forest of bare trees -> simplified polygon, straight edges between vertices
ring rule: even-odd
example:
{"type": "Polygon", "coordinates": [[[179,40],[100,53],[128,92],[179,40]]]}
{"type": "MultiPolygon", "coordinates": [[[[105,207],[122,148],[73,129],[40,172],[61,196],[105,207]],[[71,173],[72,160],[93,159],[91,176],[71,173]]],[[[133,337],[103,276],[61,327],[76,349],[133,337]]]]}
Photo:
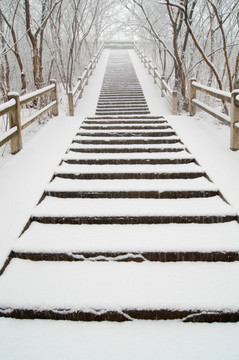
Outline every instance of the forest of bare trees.
{"type": "Polygon", "coordinates": [[[48,0],[1,0],[0,7],[0,102],[6,101],[9,90],[18,91],[22,94],[33,89],[38,89],[49,83],[50,78],[56,78],[66,91],[72,88],[83,68],[104,39],[109,40],[113,36],[124,33],[124,38],[134,39],[138,44],[153,60],[160,72],[180,95],[181,108],[186,110],[188,105],[188,82],[190,78],[195,77],[204,84],[228,91],[238,88],[239,58],[239,5],[238,0],[164,0],[48,0]]]}
{"type": "Polygon", "coordinates": [[[239,86],[238,76],[239,72],[239,0],[167,0],[163,1],[155,0],[136,0],[128,1],[123,1],[132,16],[132,26],[140,42],[140,46],[157,65],[161,74],[164,75],[181,97],[181,106],[186,110],[188,106],[188,84],[190,78],[194,78],[206,85],[215,87],[230,92],[239,86]]]}
{"type": "Polygon", "coordinates": [[[51,77],[55,78],[61,83],[65,90],[70,89],[82,70],[86,65],[99,44],[102,32],[110,23],[109,11],[114,11],[113,1],[107,0],[103,1],[93,0],[40,0],[36,1],[26,0],[1,0],[0,9],[0,99],[5,101],[9,90],[17,90],[21,94],[34,89],[38,89],[48,84],[51,77]]]}

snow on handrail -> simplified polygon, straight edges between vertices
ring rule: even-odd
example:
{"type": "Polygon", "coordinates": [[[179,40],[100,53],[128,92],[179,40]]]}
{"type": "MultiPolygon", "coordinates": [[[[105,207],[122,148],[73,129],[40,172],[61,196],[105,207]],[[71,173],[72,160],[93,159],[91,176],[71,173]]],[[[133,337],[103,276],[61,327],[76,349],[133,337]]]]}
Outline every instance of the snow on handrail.
{"type": "Polygon", "coordinates": [[[22,122],[22,130],[24,129],[41,116],[45,113],[49,111],[54,107],[56,106],[56,100],[53,101],[41,109],[35,112],[22,122]]]}
{"type": "Polygon", "coordinates": [[[97,51],[89,62],[88,66],[84,69],[82,76],[78,78],[78,80],[73,90],[68,92],[68,110],[69,116],[74,116],[74,106],[75,108],[77,102],[82,96],[84,89],[85,86],[88,85],[88,81],[93,72],[93,70],[96,66],[96,62],[97,63],[102,52],[104,47],[104,44],[102,44],[98,51],[97,51]],[[76,96],[76,99],[73,98],[76,96]]]}
{"type": "Polygon", "coordinates": [[[0,116],[1,116],[11,111],[16,105],[16,100],[14,99],[12,99],[0,105],[0,116]]]}
{"type": "Polygon", "coordinates": [[[219,120],[228,125],[229,123],[230,125],[230,117],[224,114],[219,111],[216,110],[212,107],[207,105],[200,101],[196,99],[194,99],[192,100],[195,105],[205,111],[211,115],[215,117],[219,120]]]}
{"type": "Polygon", "coordinates": [[[231,93],[229,92],[224,91],[217,89],[206,86],[195,81],[193,81],[193,86],[197,89],[207,93],[215,97],[224,101],[231,102],[231,93]]]}
{"type": "Polygon", "coordinates": [[[16,125],[15,127],[14,125],[14,127],[8,130],[1,135],[0,136],[0,147],[6,143],[10,140],[11,140],[12,137],[16,135],[18,130],[16,125]]]}
{"type": "Polygon", "coordinates": [[[148,59],[146,55],[138,48],[136,44],[134,44],[134,48],[142,63],[143,62],[144,63],[144,67],[148,69],[148,73],[153,76],[154,80],[154,84],[158,85],[161,89],[161,96],[163,97],[166,95],[170,95],[169,97],[165,96],[168,101],[172,109],[172,113],[175,115],[177,114],[178,100],[177,96],[177,92],[172,90],[167,83],[164,77],[159,74],[156,67],[153,66],[152,61],[148,59]]]}
{"type": "Polygon", "coordinates": [[[224,91],[212,88],[196,82],[196,79],[190,79],[189,100],[189,111],[191,116],[195,115],[196,111],[196,107],[198,107],[224,123],[230,125],[231,129],[231,141],[230,146],[231,150],[239,150],[239,130],[238,126],[239,120],[239,104],[238,102],[239,92],[238,88],[231,93],[224,91]],[[198,90],[204,92],[223,101],[230,102],[231,106],[230,116],[226,115],[212,107],[207,105],[201,101],[197,100],[196,97],[197,93],[195,92],[198,90]]]}
{"type": "Polygon", "coordinates": [[[43,88],[22,96],[20,97],[18,93],[14,92],[10,92],[8,95],[10,100],[0,106],[0,116],[9,113],[10,120],[10,124],[11,128],[0,136],[0,147],[6,143],[11,139],[11,153],[14,154],[22,149],[22,138],[21,131],[24,129],[41,116],[48,111],[51,110],[54,115],[58,115],[57,89],[55,80],[51,80],[51,84],[43,88]],[[25,121],[21,122],[21,106],[30,102],[46,94],[51,92],[51,102],[40,110],[36,111],[25,121]]]}
{"type": "Polygon", "coordinates": [[[20,96],[20,104],[23,105],[37,98],[38,97],[42,96],[51,91],[54,90],[55,86],[56,85],[52,84],[43,88],[32,92],[28,94],[26,94],[22,96],[20,96]]]}

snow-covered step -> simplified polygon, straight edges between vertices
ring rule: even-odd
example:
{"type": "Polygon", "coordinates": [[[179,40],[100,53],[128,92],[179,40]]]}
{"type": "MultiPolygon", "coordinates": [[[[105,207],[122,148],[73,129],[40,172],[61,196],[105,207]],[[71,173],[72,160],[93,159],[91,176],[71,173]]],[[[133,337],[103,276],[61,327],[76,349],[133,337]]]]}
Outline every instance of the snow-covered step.
{"type": "Polygon", "coordinates": [[[107,106],[99,107],[97,106],[96,112],[112,112],[117,111],[121,112],[132,111],[132,112],[136,111],[145,112],[143,111],[148,111],[148,107],[144,105],[132,106],[131,105],[121,106],[115,105],[117,106],[112,105],[111,106],[107,106]]]}
{"type": "Polygon", "coordinates": [[[35,262],[17,259],[13,259],[0,280],[0,316],[27,318],[64,319],[77,320],[113,320],[120,321],[138,319],[180,319],[184,321],[239,321],[239,289],[238,282],[235,282],[235,274],[239,274],[239,263],[193,263],[189,262],[171,263],[164,263],[144,262],[139,264],[134,262],[128,263],[102,262],[35,262]]]}
{"type": "Polygon", "coordinates": [[[110,191],[108,192],[115,191],[156,191],[160,193],[175,191],[219,191],[215,184],[210,181],[205,177],[201,177],[197,179],[187,179],[165,180],[113,180],[74,180],[58,178],[56,177],[52,182],[45,187],[45,191],[49,192],[60,191],[110,191]]]}
{"type": "Polygon", "coordinates": [[[104,99],[103,98],[107,99],[107,101],[110,99],[118,98],[123,99],[142,99],[146,104],[145,98],[142,91],[140,92],[141,91],[135,92],[132,91],[128,92],[117,92],[119,93],[111,92],[107,92],[109,93],[104,92],[102,93],[101,91],[100,99],[104,99]]]}
{"type": "Polygon", "coordinates": [[[144,124],[140,125],[141,124],[133,125],[127,125],[123,124],[113,125],[105,125],[101,124],[97,126],[96,125],[92,125],[84,124],[80,127],[80,129],[87,130],[101,130],[99,131],[108,130],[147,130],[170,129],[168,128],[172,129],[172,127],[170,125],[166,124],[159,124],[161,125],[156,124],[148,125],[144,124]]]}
{"type": "Polygon", "coordinates": [[[210,198],[180,199],[93,199],[71,198],[64,199],[52,197],[47,197],[32,211],[31,221],[38,221],[43,223],[76,224],[144,224],[183,223],[214,223],[232,221],[237,219],[237,214],[235,210],[218,196],[210,198]]]}
{"type": "MultiPolygon", "coordinates": [[[[69,154],[64,157],[63,161],[69,164],[96,165],[147,165],[170,164],[187,164],[195,161],[194,157],[189,155],[188,156],[184,155],[180,156],[162,157],[150,156],[153,155],[162,154],[160,153],[136,154],[135,153],[131,154],[130,153],[126,154],[125,153],[120,155],[118,154],[109,154],[105,153],[101,154],[84,154],[72,152],[74,155],[69,154]],[[110,155],[119,155],[115,157],[110,155]],[[129,156],[131,155],[139,155],[137,156],[129,156]],[[93,155],[91,157],[87,155],[93,155]],[[142,156],[144,155],[150,155],[148,156],[142,156]],[[77,155],[82,155],[78,157],[77,155]]],[[[171,154],[178,154],[176,153],[168,153],[171,154]]],[[[162,153],[167,155],[167,153],[162,153]]]]}
{"type": "Polygon", "coordinates": [[[117,98],[130,98],[141,99],[145,100],[145,99],[144,95],[142,91],[140,92],[133,92],[131,91],[127,93],[128,92],[117,92],[113,91],[115,92],[103,93],[101,91],[99,98],[99,99],[103,99],[104,98],[108,100],[108,99],[117,98]]]}
{"type": "Polygon", "coordinates": [[[238,257],[239,251],[239,224],[235,221],[226,223],[210,224],[184,224],[136,225],[82,225],[78,226],[63,224],[43,224],[36,222],[32,222],[30,226],[13,245],[13,251],[16,256],[24,256],[34,258],[34,253],[40,260],[40,254],[49,254],[49,259],[51,254],[68,254],[68,256],[74,256],[74,254],[88,254],[91,260],[100,260],[99,254],[106,254],[103,256],[116,260],[123,260],[115,258],[121,254],[138,255],[134,260],[143,260],[142,255],[148,260],[155,261],[155,258],[161,261],[167,261],[168,257],[172,261],[187,261],[191,255],[191,260],[210,261],[230,261],[238,257]]]}
{"type": "Polygon", "coordinates": [[[158,137],[152,138],[154,137],[133,137],[131,138],[123,136],[119,137],[116,136],[114,137],[103,138],[102,136],[86,136],[81,136],[80,134],[73,138],[73,142],[83,144],[101,144],[116,145],[121,144],[126,145],[145,144],[143,145],[150,144],[169,144],[176,143],[180,142],[180,139],[175,135],[174,134],[169,136],[165,135],[165,136],[158,137]]]}
{"type": "Polygon", "coordinates": [[[85,154],[79,153],[69,150],[67,154],[63,157],[63,161],[83,159],[138,159],[148,159],[169,160],[182,159],[186,159],[195,160],[194,156],[190,154],[187,150],[183,149],[182,151],[178,152],[170,153],[172,152],[166,153],[141,153],[143,154],[134,153],[128,152],[130,153],[124,153],[120,154],[116,153],[101,153],[95,154],[87,153],[85,154]]]}
{"type": "Polygon", "coordinates": [[[205,171],[199,166],[192,162],[187,164],[154,165],[84,165],[68,164],[64,163],[60,166],[59,166],[55,172],[55,176],[67,178],[77,179],[122,179],[120,178],[129,179],[177,179],[184,178],[184,179],[201,177],[205,175],[205,171]]]}
{"type": "Polygon", "coordinates": [[[87,145],[73,143],[69,148],[68,150],[76,152],[85,153],[147,153],[170,152],[179,152],[184,150],[185,146],[179,143],[174,146],[175,145],[169,144],[165,144],[166,146],[160,145],[162,146],[152,145],[145,146],[143,145],[137,145],[133,147],[129,147],[128,145],[119,145],[115,147],[111,145],[101,146],[103,145],[85,144],[87,145]]]}
{"type": "Polygon", "coordinates": [[[154,124],[156,125],[161,124],[165,124],[168,122],[162,117],[158,117],[152,118],[154,117],[147,118],[141,117],[137,119],[138,118],[128,118],[128,119],[117,117],[107,117],[101,118],[103,117],[99,117],[95,118],[88,118],[84,120],[83,124],[95,125],[99,124],[103,125],[107,124],[112,125],[123,125],[121,126],[128,125],[140,125],[154,124]],[[162,119],[160,120],[157,119],[162,119]]]}
{"type": "Polygon", "coordinates": [[[118,111],[101,111],[103,112],[99,111],[96,111],[96,115],[116,115],[120,114],[123,115],[127,115],[144,114],[148,114],[151,112],[147,110],[143,111],[144,110],[129,111],[123,110],[125,111],[116,110],[118,111]]]}
{"type": "Polygon", "coordinates": [[[145,139],[154,137],[156,141],[158,139],[161,137],[165,137],[174,136],[175,134],[174,130],[170,130],[166,129],[168,130],[152,131],[153,132],[145,131],[133,131],[135,132],[129,131],[130,132],[125,131],[109,132],[111,131],[93,132],[88,131],[77,133],[78,137],[79,136],[86,139],[99,137],[103,137],[107,138],[107,137],[124,139],[130,137],[134,138],[138,138],[145,139]]]}
{"type": "Polygon", "coordinates": [[[128,104],[120,105],[119,104],[115,105],[111,104],[107,105],[97,105],[97,111],[107,111],[124,110],[131,110],[133,111],[137,109],[138,110],[148,110],[148,106],[146,104],[142,103],[138,104],[136,106],[132,104],[128,104]]]}
{"type": "Polygon", "coordinates": [[[181,144],[182,143],[170,144],[159,144],[151,145],[153,144],[145,145],[134,145],[133,147],[128,145],[119,145],[115,147],[111,145],[104,145],[84,144],[72,143],[69,148],[69,150],[77,152],[87,152],[92,153],[90,152],[103,153],[122,153],[127,152],[125,153],[132,152],[130,153],[143,152],[172,152],[181,151],[185,149],[185,145],[181,144]]]}
{"type": "Polygon", "coordinates": [[[77,135],[84,136],[94,136],[111,136],[115,137],[124,136],[122,137],[129,136],[136,136],[134,137],[141,136],[149,137],[153,136],[155,137],[160,136],[164,136],[175,135],[175,134],[174,130],[170,127],[169,128],[165,128],[158,130],[157,129],[147,130],[142,129],[140,130],[135,130],[133,131],[129,129],[121,129],[117,131],[113,130],[104,129],[96,131],[84,129],[80,129],[80,132],[77,133],[77,135]]]}
{"type": "Polygon", "coordinates": [[[96,191],[88,190],[66,190],[45,190],[43,197],[48,196],[63,198],[91,198],[95,199],[104,198],[110,198],[108,199],[118,198],[123,199],[130,198],[163,199],[193,198],[208,197],[219,195],[219,190],[211,190],[207,189],[203,190],[196,190],[192,189],[186,190],[177,190],[159,191],[147,189],[148,190],[118,190],[112,191],[104,190],[94,190],[96,191]]]}

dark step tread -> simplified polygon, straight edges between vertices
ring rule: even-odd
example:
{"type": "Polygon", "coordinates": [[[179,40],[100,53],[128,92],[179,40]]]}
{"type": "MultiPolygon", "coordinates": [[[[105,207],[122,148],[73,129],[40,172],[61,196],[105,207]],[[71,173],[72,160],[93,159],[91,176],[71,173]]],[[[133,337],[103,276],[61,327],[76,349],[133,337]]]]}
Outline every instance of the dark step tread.
{"type": "Polygon", "coordinates": [[[78,159],[64,159],[63,161],[68,164],[77,165],[111,165],[157,165],[166,164],[164,165],[173,164],[188,164],[196,161],[195,160],[194,158],[177,158],[175,159],[78,159]]]}
{"type": "Polygon", "coordinates": [[[111,111],[107,112],[98,112],[100,111],[96,112],[96,115],[109,115],[122,114],[127,115],[142,114],[150,114],[150,111],[142,111],[128,112],[124,111],[126,112],[122,111],[121,113],[121,111],[109,112],[111,111]]]}
{"type": "Polygon", "coordinates": [[[166,124],[164,125],[150,126],[146,125],[128,126],[105,126],[99,126],[83,125],[79,128],[81,129],[86,130],[99,130],[103,131],[108,130],[147,130],[157,130],[168,129],[172,129],[172,127],[170,125],[166,124]]]}
{"type": "Polygon", "coordinates": [[[88,140],[84,140],[75,138],[74,140],[73,138],[73,143],[76,143],[88,145],[115,145],[136,145],[159,144],[172,144],[181,143],[181,142],[179,138],[167,139],[144,139],[128,139],[106,140],[105,139],[99,140],[92,140],[94,139],[88,140]]]}
{"type": "Polygon", "coordinates": [[[163,173],[158,172],[146,173],[122,173],[118,172],[112,173],[103,173],[105,172],[99,173],[80,173],[66,172],[62,173],[58,171],[56,171],[54,176],[56,177],[68,179],[94,180],[98,179],[100,180],[109,179],[113,180],[114,179],[193,179],[201,177],[205,175],[205,173],[200,171],[196,172],[183,172],[163,173]]]}
{"type": "Polygon", "coordinates": [[[70,147],[69,150],[74,152],[87,153],[155,153],[160,152],[158,153],[165,152],[180,152],[184,150],[184,148],[174,147],[166,148],[113,148],[113,146],[111,150],[111,148],[78,148],[70,147]]]}
{"type": "Polygon", "coordinates": [[[172,129],[172,131],[155,131],[149,132],[145,131],[145,132],[140,131],[136,132],[126,132],[122,131],[114,132],[88,132],[79,132],[75,135],[79,136],[84,137],[89,137],[163,137],[175,135],[175,133],[172,129]]]}
{"type": "Polygon", "coordinates": [[[145,191],[131,191],[133,190],[125,191],[67,191],[61,190],[55,191],[51,190],[47,190],[44,192],[44,196],[48,196],[62,198],[142,198],[165,199],[190,198],[212,197],[218,195],[219,195],[219,191],[215,190],[216,191],[208,190],[193,190],[177,191],[176,190],[170,191],[149,191],[151,190],[145,191]]]}
{"type": "Polygon", "coordinates": [[[101,309],[94,309],[88,311],[82,309],[76,310],[72,310],[61,308],[57,309],[47,309],[15,308],[9,306],[5,308],[1,307],[0,312],[1,317],[21,319],[37,319],[83,321],[99,321],[97,322],[106,321],[120,322],[129,321],[136,319],[145,320],[180,320],[184,322],[200,323],[204,322],[206,323],[221,322],[225,323],[230,322],[239,322],[239,311],[222,311],[210,310],[210,311],[195,309],[194,311],[188,310],[180,310],[158,309],[153,310],[143,309],[128,310],[128,309],[117,311],[101,309]]]}
{"type": "Polygon", "coordinates": [[[198,224],[206,224],[221,223],[233,221],[237,220],[237,215],[227,215],[223,216],[217,215],[202,216],[198,215],[193,216],[96,216],[92,217],[88,216],[63,216],[65,217],[57,216],[51,216],[53,217],[45,216],[33,216],[30,218],[30,222],[36,221],[37,222],[47,224],[72,224],[76,225],[85,224],[91,225],[98,224],[135,224],[133,225],[142,224],[189,224],[193,223],[198,224]]]}
{"type": "Polygon", "coordinates": [[[225,248],[225,251],[214,251],[210,252],[196,251],[172,251],[136,252],[113,252],[109,251],[101,252],[84,251],[78,252],[47,252],[43,250],[42,252],[35,252],[31,250],[27,252],[21,251],[13,251],[9,254],[10,259],[15,258],[36,261],[96,261],[103,262],[107,261],[128,262],[142,262],[146,261],[159,262],[186,262],[184,261],[193,262],[230,262],[239,261],[239,251],[227,251],[225,248]]]}

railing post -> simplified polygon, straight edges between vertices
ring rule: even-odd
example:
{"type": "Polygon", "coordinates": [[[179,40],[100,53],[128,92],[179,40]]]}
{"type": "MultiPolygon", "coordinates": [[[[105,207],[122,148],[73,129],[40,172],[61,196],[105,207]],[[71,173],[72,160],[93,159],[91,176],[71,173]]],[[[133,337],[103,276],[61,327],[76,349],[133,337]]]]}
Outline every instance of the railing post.
{"type": "Polygon", "coordinates": [[[74,109],[73,96],[73,92],[71,91],[69,92],[68,93],[68,112],[69,116],[74,116],[74,109]]]}
{"type": "Polygon", "coordinates": [[[146,68],[147,59],[145,55],[144,58],[144,67],[146,68]]]}
{"type": "Polygon", "coordinates": [[[190,116],[194,116],[196,113],[196,107],[193,103],[192,100],[196,98],[196,90],[194,86],[193,87],[193,82],[197,81],[195,80],[197,79],[194,78],[190,79],[189,86],[189,110],[190,116]]]}
{"type": "Polygon", "coordinates": [[[142,52],[140,52],[140,58],[141,62],[144,62],[144,57],[142,52]]]}
{"type": "Polygon", "coordinates": [[[50,84],[54,84],[55,85],[55,89],[51,92],[51,101],[56,101],[56,106],[53,108],[52,113],[54,116],[58,116],[59,112],[58,107],[58,98],[57,87],[57,83],[55,79],[51,79],[50,82],[50,84]]]}
{"type": "Polygon", "coordinates": [[[85,69],[86,71],[86,81],[85,85],[88,85],[88,80],[89,74],[87,66],[85,69]]]}
{"type": "Polygon", "coordinates": [[[89,76],[91,76],[93,72],[92,60],[91,62],[90,60],[90,62],[89,65],[90,63],[89,70],[89,76]]]}
{"type": "Polygon", "coordinates": [[[172,111],[173,115],[177,115],[177,103],[178,105],[177,96],[177,91],[173,91],[172,94],[172,111]]]}
{"type": "Polygon", "coordinates": [[[82,97],[82,78],[80,77],[79,76],[78,81],[80,81],[80,83],[78,88],[79,94],[78,98],[81,99],[82,97]]]}
{"type": "Polygon", "coordinates": [[[20,97],[18,93],[14,92],[10,92],[9,94],[8,92],[8,98],[9,100],[14,99],[16,102],[15,109],[10,112],[9,117],[9,122],[10,128],[17,126],[17,131],[18,129],[17,135],[12,138],[11,141],[11,154],[15,154],[22,149],[22,142],[21,125],[20,106],[20,97]]]}
{"type": "Polygon", "coordinates": [[[164,84],[165,78],[163,75],[161,78],[161,97],[164,97],[164,91],[165,89],[164,84]]]}
{"type": "Polygon", "coordinates": [[[150,70],[150,66],[151,60],[149,60],[148,63],[148,74],[150,75],[151,74],[150,70]]]}
{"type": "Polygon", "coordinates": [[[231,150],[239,150],[239,90],[237,89],[231,93],[231,142],[230,146],[231,150]]]}
{"type": "Polygon", "coordinates": [[[156,70],[157,72],[157,67],[154,67],[153,70],[154,84],[157,84],[156,78],[157,80],[157,75],[156,70]]]}

